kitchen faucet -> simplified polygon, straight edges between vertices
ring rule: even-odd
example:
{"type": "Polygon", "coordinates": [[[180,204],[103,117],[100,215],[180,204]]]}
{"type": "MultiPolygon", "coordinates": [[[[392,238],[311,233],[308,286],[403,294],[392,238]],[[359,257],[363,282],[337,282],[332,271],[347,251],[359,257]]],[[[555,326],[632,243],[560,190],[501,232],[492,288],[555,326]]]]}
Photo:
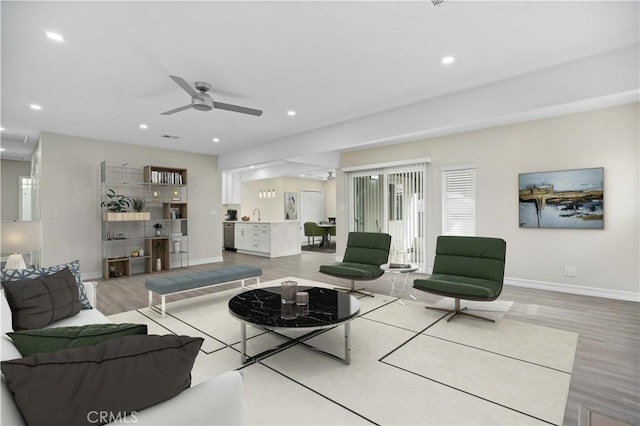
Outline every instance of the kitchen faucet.
{"type": "Polygon", "coordinates": [[[252,215],[255,215],[257,209],[258,215],[258,221],[262,220],[260,218],[260,210],[259,208],[255,208],[253,211],[252,215]]]}

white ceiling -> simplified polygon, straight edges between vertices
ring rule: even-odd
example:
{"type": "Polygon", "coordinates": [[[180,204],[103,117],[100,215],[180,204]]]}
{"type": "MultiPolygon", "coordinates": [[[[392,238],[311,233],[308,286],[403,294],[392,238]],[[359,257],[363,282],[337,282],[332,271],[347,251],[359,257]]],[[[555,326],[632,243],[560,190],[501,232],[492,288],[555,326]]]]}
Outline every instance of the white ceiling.
{"type": "MultiPolygon", "coordinates": [[[[271,146],[268,162],[277,169],[320,174],[337,166],[337,155],[303,159],[293,147],[312,143],[312,132],[340,129],[343,123],[367,117],[384,117],[385,112],[486,87],[624,49],[637,50],[639,39],[638,1],[614,2],[518,2],[448,1],[437,8],[428,1],[398,1],[182,2],[1,2],[1,76],[2,158],[19,159],[28,154],[42,131],[220,156],[231,170],[262,162],[250,154],[271,146]],[[159,113],[189,103],[189,96],[168,77],[172,73],[191,83],[199,79],[212,83],[214,100],[265,110],[261,118],[220,110],[205,112],[189,110],[166,117],[159,113]],[[56,31],[65,37],[61,44],[47,39],[45,31],[56,31]],[[447,67],[440,62],[445,55],[454,55],[457,61],[447,67]],[[31,103],[41,104],[41,112],[29,109],[31,103]],[[179,135],[177,140],[163,139],[164,134],[179,135]],[[296,117],[288,117],[287,110],[296,110],[296,117]],[[138,129],[141,122],[150,126],[147,130],[138,129]]],[[[400,141],[402,137],[390,133],[383,138],[372,137],[315,145],[314,152],[335,151],[373,143],[400,141]]],[[[511,110],[524,120],[527,108],[511,106],[521,94],[513,93],[500,100],[502,115],[511,110]]],[[[435,121],[413,131],[427,135],[439,126],[435,121]]],[[[536,97],[558,96],[551,88],[536,97]]],[[[536,106],[550,107],[559,101],[541,101],[536,106]]],[[[623,91],[618,88],[604,90],[603,96],[623,91]]]]}

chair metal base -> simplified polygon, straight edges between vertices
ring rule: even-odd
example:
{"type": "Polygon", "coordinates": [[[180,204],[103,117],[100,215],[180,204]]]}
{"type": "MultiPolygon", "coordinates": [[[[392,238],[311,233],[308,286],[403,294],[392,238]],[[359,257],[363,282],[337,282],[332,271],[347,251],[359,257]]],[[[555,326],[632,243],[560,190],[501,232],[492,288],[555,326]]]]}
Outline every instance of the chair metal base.
{"type": "Polygon", "coordinates": [[[427,309],[437,310],[454,314],[447,319],[447,323],[457,315],[466,316],[491,322],[495,322],[495,320],[488,318],[468,313],[463,311],[468,307],[460,308],[460,299],[455,298],[455,307],[453,311],[449,309],[426,306],[424,307],[427,309]]]}
{"type": "Polygon", "coordinates": [[[366,292],[362,291],[366,288],[362,288],[356,289],[355,286],[355,281],[351,279],[351,286],[348,290],[344,287],[334,287],[334,290],[348,291],[346,292],[350,293],[355,293],[370,297],[374,297],[374,294],[370,292],[366,292]]]}

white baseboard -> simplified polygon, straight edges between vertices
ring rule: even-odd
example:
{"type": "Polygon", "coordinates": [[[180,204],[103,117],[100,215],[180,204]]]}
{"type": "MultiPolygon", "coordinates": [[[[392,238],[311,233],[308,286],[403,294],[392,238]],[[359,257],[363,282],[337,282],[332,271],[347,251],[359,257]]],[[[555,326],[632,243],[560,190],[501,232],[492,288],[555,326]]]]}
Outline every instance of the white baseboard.
{"type": "MultiPolygon", "coordinates": [[[[568,284],[513,278],[505,277],[504,284],[510,286],[550,291],[572,294],[635,302],[640,303],[640,293],[634,292],[582,286],[568,284]]],[[[188,265],[193,266],[212,263],[223,262],[223,256],[191,260],[188,265]]],[[[95,279],[99,279],[103,276],[101,272],[82,273],[82,281],[95,279]]],[[[421,273],[431,274],[431,268],[427,268],[425,271],[421,271],[421,273]]],[[[342,256],[336,256],[336,262],[342,262],[342,256]]],[[[177,265],[172,265],[172,268],[178,268],[180,265],[178,261],[177,265]]]]}
{"type": "Polygon", "coordinates": [[[81,278],[83,282],[102,278],[102,272],[91,272],[87,273],[81,273],[81,278]]]}
{"type": "MultiPolygon", "coordinates": [[[[222,262],[223,260],[222,256],[217,257],[207,258],[192,260],[189,261],[189,266],[194,266],[212,263],[222,262]]],[[[88,281],[102,278],[102,271],[94,272],[81,273],[81,279],[84,281],[88,281]]],[[[180,261],[171,263],[172,269],[180,268],[180,261]]],[[[186,266],[186,262],[183,262],[183,266],[186,266]]]]}
{"type": "Polygon", "coordinates": [[[512,286],[565,293],[597,297],[636,302],[640,302],[640,293],[625,291],[574,285],[561,283],[548,282],[505,277],[504,284],[512,286]]]}
{"type": "MultiPolygon", "coordinates": [[[[606,298],[627,301],[640,302],[640,293],[582,286],[567,284],[523,279],[504,277],[504,284],[510,286],[550,291],[572,294],[606,298]]],[[[425,270],[418,272],[421,274],[432,275],[432,268],[425,268],[425,270]]]]}
{"type": "MultiPolygon", "coordinates": [[[[224,257],[221,256],[217,257],[198,259],[194,259],[196,260],[190,259],[189,262],[189,266],[195,266],[212,263],[223,262],[223,258],[224,257]]],[[[170,265],[172,269],[176,268],[180,268],[180,262],[178,261],[179,262],[174,262],[170,265]]],[[[183,262],[183,266],[187,266],[185,262],[183,262]]]]}

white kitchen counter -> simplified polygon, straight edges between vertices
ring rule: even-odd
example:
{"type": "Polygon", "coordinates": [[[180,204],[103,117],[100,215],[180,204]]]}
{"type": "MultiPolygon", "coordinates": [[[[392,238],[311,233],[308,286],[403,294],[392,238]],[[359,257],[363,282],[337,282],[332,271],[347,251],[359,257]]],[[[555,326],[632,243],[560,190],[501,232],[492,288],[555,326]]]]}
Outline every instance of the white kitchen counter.
{"type": "Polygon", "coordinates": [[[260,221],[226,221],[235,223],[234,231],[235,247],[238,253],[249,254],[273,258],[278,257],[301,254],[300,231],[300,225],[298,221],[278,220],[262,220],[260,221]]]}

